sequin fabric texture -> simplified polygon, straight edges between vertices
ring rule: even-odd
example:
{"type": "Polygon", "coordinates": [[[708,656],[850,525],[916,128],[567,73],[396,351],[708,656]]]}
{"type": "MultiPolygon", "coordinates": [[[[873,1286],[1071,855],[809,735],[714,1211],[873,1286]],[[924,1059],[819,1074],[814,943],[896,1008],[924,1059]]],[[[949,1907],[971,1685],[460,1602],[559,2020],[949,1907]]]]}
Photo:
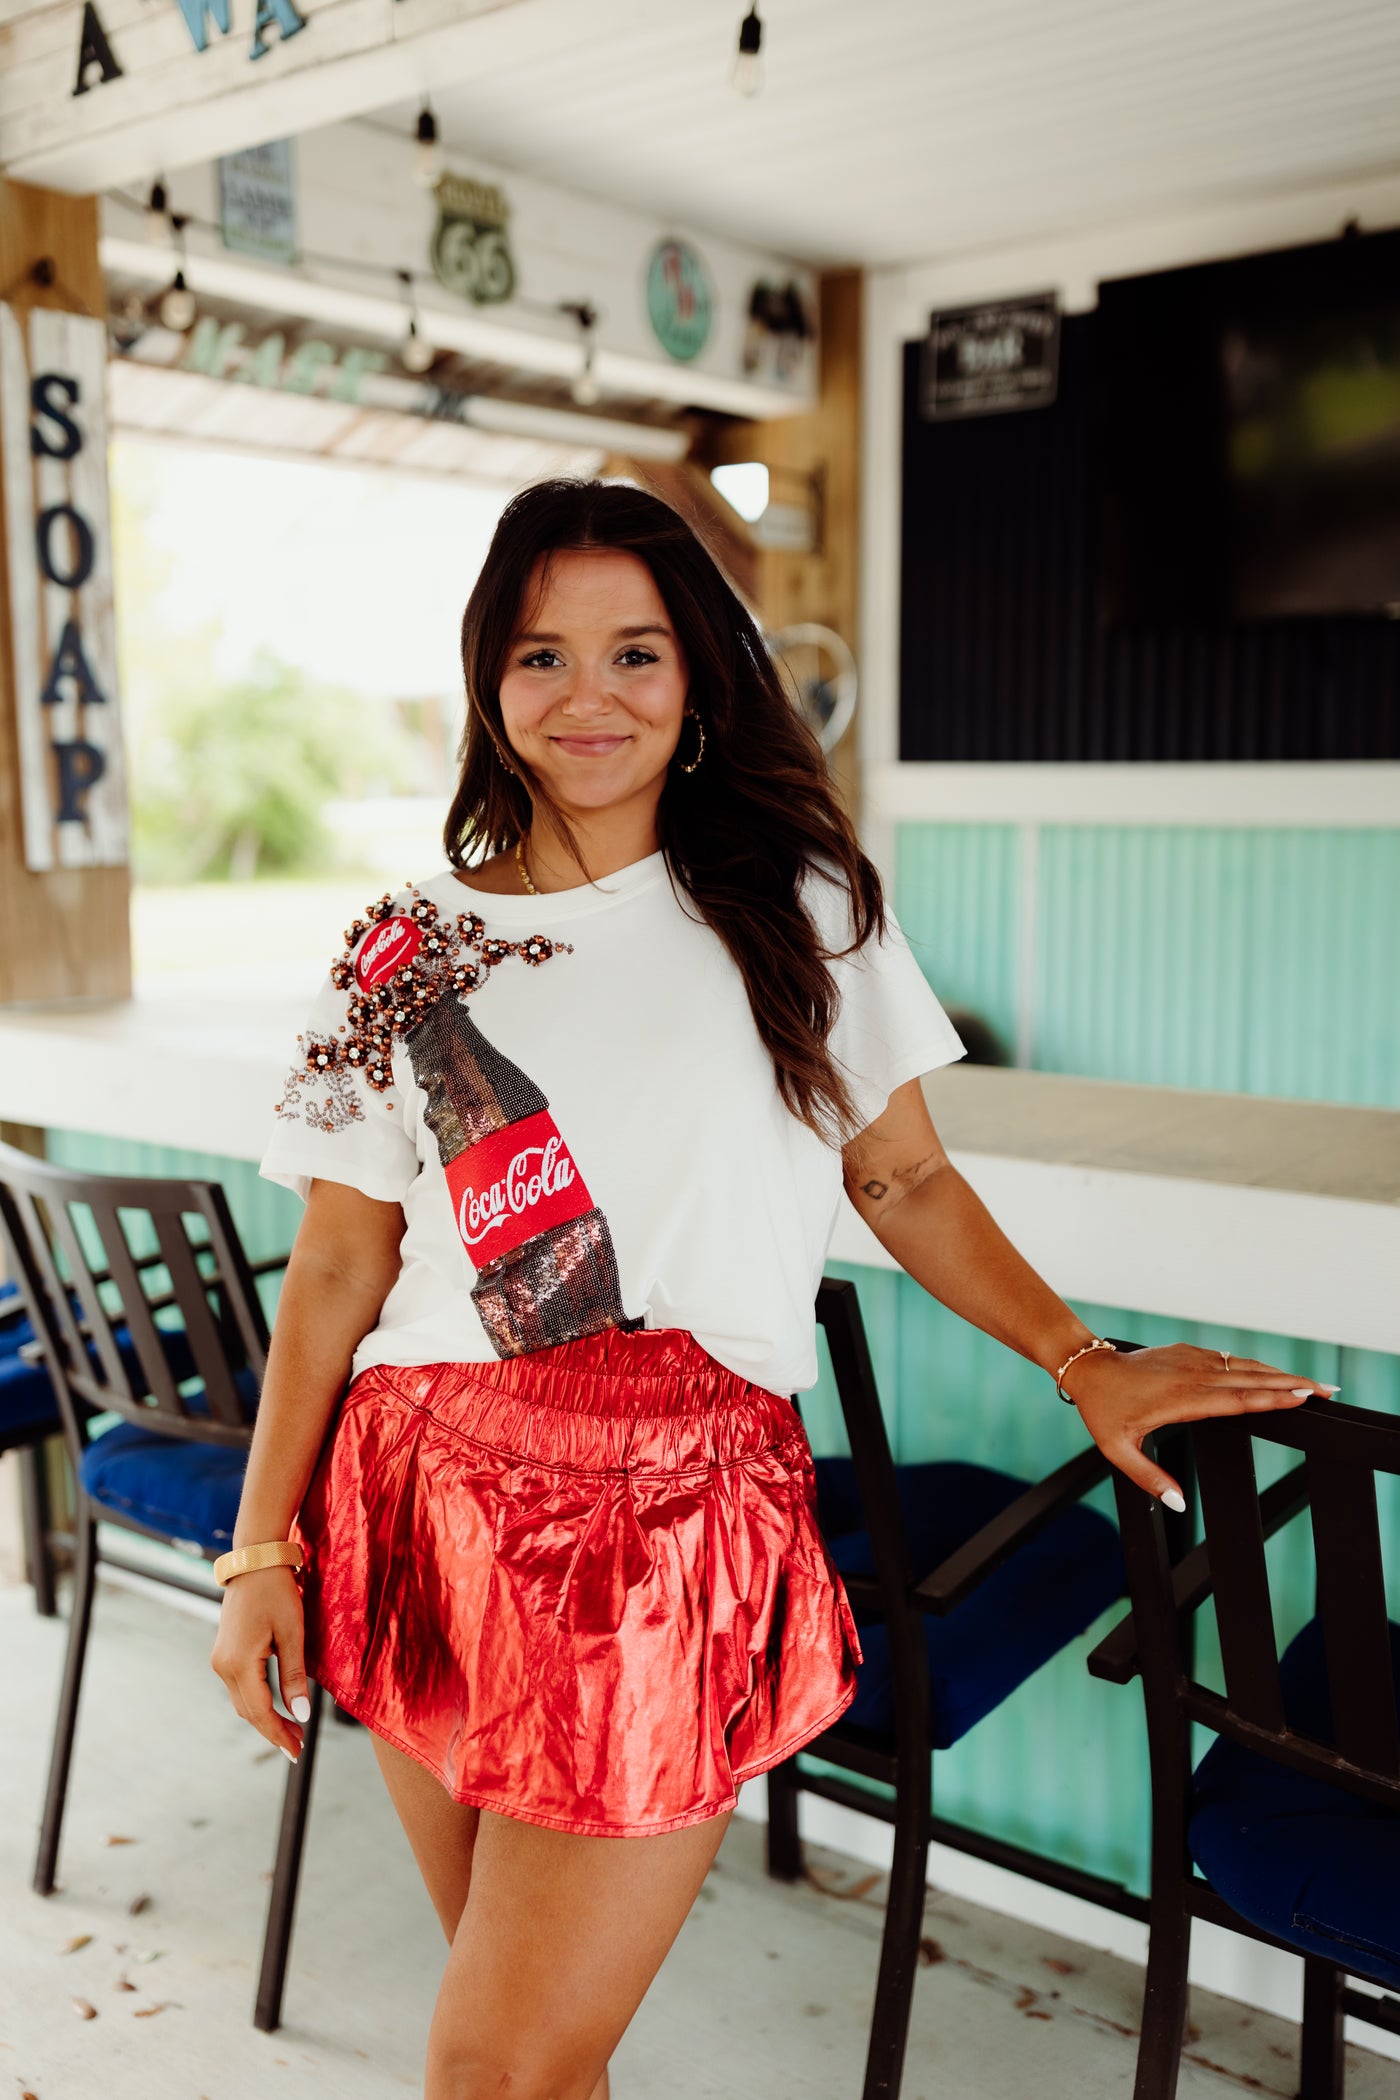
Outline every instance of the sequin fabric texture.
{"type": "Polygon", "coordinates": [[[489,936],[477,913],[444,914],[435,902],[413,889],[405,907],[386,894],[346,931],[346,948],[331,968],[332,983],[348,994],[344,1033],[303,1040],[304,1065],[290,1075],[280,1114],[300,1114],[312,1127],[333,1132],[363,1114],[350,1077],[357,1072],[381,1096],[393,1087],[393,1045],[401,1040],[427,1102],[425,1120],[434,1134],[464,1246],[476,1272],[470,1294],[496,1354],[509,1358],[614,1327],[632,1328],[622,1304],[616,1255],[606,1217],[592,1200],[540,1087],[487,1040],[464,1005],[510,957],[534,968],[573,948],[537,934],[514,942],[489,936]]]}

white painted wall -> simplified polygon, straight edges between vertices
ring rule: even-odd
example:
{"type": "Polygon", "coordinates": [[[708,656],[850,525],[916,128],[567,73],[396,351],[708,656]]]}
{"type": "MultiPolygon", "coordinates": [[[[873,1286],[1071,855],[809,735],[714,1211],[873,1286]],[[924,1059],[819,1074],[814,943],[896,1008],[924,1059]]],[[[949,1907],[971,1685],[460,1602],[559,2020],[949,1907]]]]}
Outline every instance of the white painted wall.
{"type": "MultiPolygon", "coordinates": [[[[300,244],[306,260],[294,268],[263,264],[225,251],[219,238],[218,163],[206,162],[179,171],[168,183],[170,208],[205,223],[187,229],[191,288],[308,320],[332,323],[393,345],[403,336],[407,310],[393,271],[411,269],[425,334],[441,347],[542,373],[572,377],[582,361],[578,325],[553,308],[586,299],[598,311],[596,372],[603,388],[760,418],[797,412],[815,400],[818,354],[811,344],[787,381],[745,374],[741,354],[750,289],[760,276],[803,284],[815,319],[816,285],[812,273],[786,258],[550,185],[483,161],[448,161],[452,171],[502,187],[511,211],[509,234],[517,272],[517,297],[497,306],[475,306],[446,292],[431,276],[430,242],[438,214],[435,199],[412,181],[411,142],[372,124],[345,123],[307,133],[294,143],[300,244]],[[714,324],[706,348],[691,362],[676,361],[660,348],[647,317],[644,279],[655,244],[672,235],[690,239],[705,260],[714,294],[714,324]]],[[[102,201],[102,257],[105,267],[168,283],[175,262],[168,248],[148,242],[138,193],[130,190],[102,201]]]]}
{"type": "Polygon", "coordinates": [[[900,765],[898,759],[898,676],[901,483],[902,345],[925,332],[931,310],[1053,288],[1070,313],[1092,308],[1100,280],[1330,238],[1353,218],[1367,231],[1400,225],[1400,175],[1362,179],[1143,221],[1115,221],[1111,216],[1111,171],[1105,174],[1105,222],[1091,233],[922,258],[867,273],[862,463],[861,742],[869,849],[887,867],[895,821],[1245,822],[1338,825],[1400,822],[1400,766],[1351,767],[1326,765],[1133,767],[900,765]],[[1110,770],[1129,803],[1104,792],[1110,770]]]}

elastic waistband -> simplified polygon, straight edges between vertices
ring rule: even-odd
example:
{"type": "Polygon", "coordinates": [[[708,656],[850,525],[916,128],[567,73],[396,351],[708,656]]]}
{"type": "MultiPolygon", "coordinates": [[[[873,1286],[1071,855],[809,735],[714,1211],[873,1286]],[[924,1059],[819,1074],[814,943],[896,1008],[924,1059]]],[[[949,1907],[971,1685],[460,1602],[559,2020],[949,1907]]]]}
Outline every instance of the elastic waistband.
{"type": "Polygon", "coordinates": [[[687,1331],[676,1329],[625,1331],[614,1329],[520,1357],[488,1362],[369,1367],[353,1383],[346,1405],[358,1407],[385,1397],[421,1410],[448,1431],[520,1459],[592,1470],[680,1471],[739,1461],[803,1434],[791,1403],[751,1383],[711,1358],[687,1331]]]}

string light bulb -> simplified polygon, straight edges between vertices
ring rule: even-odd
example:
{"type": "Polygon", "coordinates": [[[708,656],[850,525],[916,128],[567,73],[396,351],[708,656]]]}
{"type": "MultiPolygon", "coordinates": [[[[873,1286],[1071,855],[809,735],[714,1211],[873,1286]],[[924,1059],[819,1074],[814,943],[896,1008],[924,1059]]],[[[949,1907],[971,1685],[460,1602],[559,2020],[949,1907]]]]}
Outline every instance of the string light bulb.
{"type": "Polygon", "coordinates": [[[432,366],[437,354],[435,346],[425,338],[419,326],[419,320],[411,272],[401,269],[397,274],[403,288],[408,317],[405,333],[399,348],[399,359],[405,370],[415,375],[423,374],[432,366]]]}
{"type": "Polygon", "coordinates": [[[566,304],[564,310],[577,321],[583,344],[583,356],[580,368],[570,383],[570,391],[573,399],[579,406],[593,406],[599,401],[601,391],[596,373],[596,328],[599,316],[596,310],[586,300],[576,304],[566,304]]]}
{"type": "Polygon", "coordinates": [[[437,354],[434,346],[423,337],[418,329],[416,319],[410,319],[406,335],[400,347],[400,360],[407,371],[416,375],[424,374],[432,365],[437,354]]]}
{"type": "Polygon", "coordinates": [[[173,280],[160,297],[157,309],[158,318],[162,326],[175,333],[185,333],[193,326],[197,311],[197,302],[186,281],[184,266],[186,258],[184,232],[187,221],[182,215],[170,214],[169,224],[179,262],[173,280]]]}
{"type": "Polygon", "coordinates": [[[442,173],[442,156],[437,120],[426,98],[417,120],[414,159],[414,179],[418,186],[430,190],[434,188],[442,173]]]}
{"type": "Polygon", "coordinates": [[[174,333],[187,333],[194,323],[197,307],[195,296],[187,285],[183,269],[178,269],[172,282],[161,296],[158,306],[158,316],[162,326],[174,333]]]}
{"type": "Polygon", "coordinates": [[[145,299],[139,291],[133,289],[127,292],[120,302],[111,324],[114,341],[122,352],[129,352],[146,332],[148,325],[145,299]]]}
{"type": "Polygon", "coordinates": [[[163,181],[158,178],[153,181],[145,209],[145,231],[148,242],[153,245],[163,245],[169,238],[169,224],[168,195],[163,181]]]}
{"type": "Polygon", "coordinates": [[[731,74],[731,83],[736,92],[747,97],[756,96],[762,84],[762,58],[763,27],[756,4],[751,6],[740,26],[737,50],[731,74]]]}

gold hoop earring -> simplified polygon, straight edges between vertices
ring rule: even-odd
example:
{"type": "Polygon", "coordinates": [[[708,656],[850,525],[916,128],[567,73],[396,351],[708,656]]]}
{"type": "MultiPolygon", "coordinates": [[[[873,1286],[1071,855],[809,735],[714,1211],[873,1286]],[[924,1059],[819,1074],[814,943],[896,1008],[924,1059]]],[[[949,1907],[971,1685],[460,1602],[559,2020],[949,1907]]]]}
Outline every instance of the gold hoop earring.
{"type": "Polygon", "coordinates": [[[705,731],[699,716],[694,710],[687,709],[684,717],[695,721],[699,734],[699,742],[694,759],[689,763],[683,763],[679,769],[687,774],[693,774],[699,766],[703,758],[705,747],[705,731]]]}

